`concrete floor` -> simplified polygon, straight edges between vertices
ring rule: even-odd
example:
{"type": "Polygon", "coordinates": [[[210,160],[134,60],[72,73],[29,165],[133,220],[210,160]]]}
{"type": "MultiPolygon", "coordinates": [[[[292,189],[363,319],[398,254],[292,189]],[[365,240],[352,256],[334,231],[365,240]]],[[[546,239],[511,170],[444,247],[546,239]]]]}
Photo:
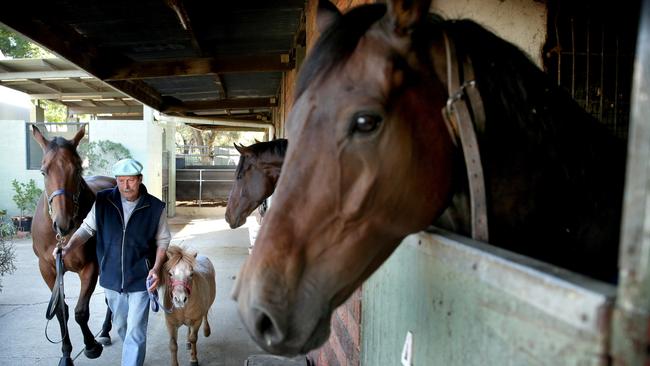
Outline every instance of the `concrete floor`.
{"type": "MultiPolygon", "coordinates": [[[[241,265],[248,254],[249,238],[248,227],[253,224],[254,217],[249,217],[247,224],[235,230],[230,229],[223,218],[225,208],[179,208],[175,217],[168,221],[173,235],[172,243],[191,247],[212,260],[216,270],[217,282],[217,295],[209,316],[212,333],[207,339],[199,332],[198,355],[200,365],[243,366],[249,356],[264,353],[250,338],[238,316],[235,302],[230,299],[230,292],[241,265]]],[[[0,365],[57,365],[60,355],[60,344],[50,344],[43,333],[46,325],[45,312],[51,293],[40,276],[37,265],[37,259],[32,250],[31,238],[15,240],[16,264],[17,270],[12,274],[1,277],[3,289],[0,293],[0,365]]],[[[149,320],[146,365],[169,365],[168,337],[163,312],[151,313],[149,320]]],[[[87,359],[82,352],[84,345],[78,325],[72,318],[68,323],[76,366],[89,365],[98,366],[119,364],[122,343],[116,333],[112,330],[113,345],[105,347],[101,357],[94,360],[87,359]]],[[[90,328],[95,334],[99,332],[105,313],[103,289],[98,286],[91,300],[91,311],[90,328]]],[[[65,278],[66,303],[73,309],[78,297],[79,281],[75,273],[66,273],[65,278]]],[[[184,346],[186,331],[184,327],[179,330],[179,364],[189,366],[189,353],[184,346]]],[[[57,322],[49,323],[48,333],[52,340],[60,339],[57,322]]],[[[249,362],[256,365],[269,364],[279,365],[293,363],[288,362],[249,362]]]]}

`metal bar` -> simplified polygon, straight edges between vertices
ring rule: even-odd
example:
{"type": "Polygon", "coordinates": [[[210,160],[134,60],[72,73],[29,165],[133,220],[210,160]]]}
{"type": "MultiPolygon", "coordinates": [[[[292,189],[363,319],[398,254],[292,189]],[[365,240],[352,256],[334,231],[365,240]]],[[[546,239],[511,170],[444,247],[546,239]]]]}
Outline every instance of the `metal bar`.
{"type": "Polygon", "coordinates": [[[619,261],[619,279],[618,294],[613,318],[612,355],[614,365],[647,365],[650,360],[648,353],[650,310],[650,188],[648,184],[650,180],[650,124],[647,117],[650,113],[650,71],[648,67],[650,63],[650,0],[645,0],[642,5],[633,80],[629,135],[629,145],[619,261]]]}
{"type": "Polygon", "coordinates": [[[617,32],[616,37],[616,42],[615,67],[615,84],[614,91],[615,95],[614,102],[614,127],[616,131],[618,128],[618,101],[619,97],[618,93],[619,73],[619,60],[620,56],[619,51],[619,35],[617,32]]]}
{"type": "Polygon", "coordinates": [[[604,54],[605,44],[605,23],[601,23],[601,52],[600,75],[600,90],[599,95],[600,93],[599,108],[599,120],[603,122],[603,113],[604,91],[604,72],[605,58],[604,54]]]}
{"type": "Polygon", "coordinates": [[[591,109],[589,97],[590,91],[589,93],[590,79],[590,44],[591,24],[589,16],[587,19],[587,24],[586,29],[587,27],[586,42],[586,54],[587,52],[586,61],[586,73],[585,94],[585,108],[591,115],[591,109]]]}
{"type": "Polygon", "coordinates": [[[199,171],[199,207],[201,207],[202,201],[202,181],[203,183],[202,172],[204,171],[200,170],[199,171]]]}
{"type": "Polygon", "coordinates": [[[571,29],[572,51],[572,62],[571,85],[571,94],[573,99],[575,99],[575,80],[576,58],[575,36],[575,32],[574,17],[571,17],[570,21],[571,29]]]}

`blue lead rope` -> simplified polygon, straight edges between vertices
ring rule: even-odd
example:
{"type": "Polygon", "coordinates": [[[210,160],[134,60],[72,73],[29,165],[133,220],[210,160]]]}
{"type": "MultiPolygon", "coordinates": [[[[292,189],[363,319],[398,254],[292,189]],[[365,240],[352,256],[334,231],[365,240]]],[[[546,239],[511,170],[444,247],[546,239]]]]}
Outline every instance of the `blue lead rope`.
{"type": "Polygon", "coordinates": [[[154,312],[158,312],[161,308],[164,312],[168,313],[172,313],[173,309],[167,309],[159,302],[158,291],[150,292],[148,290],[153,282],[153,278],[152,277],[148,277],[146,281],[147,290],[150,300],[150,304],[151,310],[154,312]]]}

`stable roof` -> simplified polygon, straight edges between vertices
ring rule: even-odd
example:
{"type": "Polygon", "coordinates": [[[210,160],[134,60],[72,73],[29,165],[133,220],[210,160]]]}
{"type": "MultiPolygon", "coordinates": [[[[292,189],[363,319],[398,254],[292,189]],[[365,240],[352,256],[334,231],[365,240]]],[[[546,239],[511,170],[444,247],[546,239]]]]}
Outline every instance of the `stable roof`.
{"type": "Polygon", "coordinates": [[[294,68],[297,49],[305,43],[304,18],[305,0],[224,2],[220,1],[147,0],[135,1],[120,0],[99,2],[80,0],[54,0],[34,6],[28,2],[17,2],[0,12],[0,22],[73,63],[88,73],[116,89],[157,110],[170,115],[196,117],[235,117],[242,120],[270,120],[272,107],[277,105],[283,72],[294,68]]]}

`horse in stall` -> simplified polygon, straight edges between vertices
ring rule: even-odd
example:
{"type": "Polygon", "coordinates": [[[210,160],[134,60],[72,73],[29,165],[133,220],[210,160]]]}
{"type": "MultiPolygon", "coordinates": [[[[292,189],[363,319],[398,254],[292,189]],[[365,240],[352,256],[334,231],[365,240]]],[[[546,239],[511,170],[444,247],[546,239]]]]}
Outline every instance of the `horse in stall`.
{"type": "Polygon", "coordinates": [[[429,13],[429,0],[392,0],[384,4],[366,4],[342,14],[328,1],[320,1],[316,24],[324,30],[301,69],[287,126],[289,145],[271,206],[249,259],[243,265],[233,293],[246,328],[257,343],[268,352],[288,355],[304,353],[321,345],[328,338],[331,313],[388,258],[405,236],[423,230],[432,223],[464,235],[474,234],[483,241],[599,279],[613,281],[616,275],[625,157],[625,144],[576,104],[516,47],[469,20],[450,21],[429,13]],[[463,124],[463,114],[475,117],[463,124]],[[476,198],[484,195],[483,209],[476,198]]]}
{"type": "Polygon", "coordinates": [[[210,308],[214,301],[216,294],[215,270],[210,260],[204,256],[197,256],[197,253],[191,253],[178,246],[170,246],[167,251],[167,258],[162,273],[162,283],[165,287],[163,305],[172,311],[165,313],[166,324],[170,337],[169,347],[171,354],[171,362],[172,366],[178,366],[177,349],[178,351],[177,338],[178,328],[182,325],[188,326],[188,347],[191,351],[191,366],[198,366],[196,343],[200,326],[204,321],[203,333],[205,337],[209,336],[211,331],[207,316],[210,308]]]}
{"type": "MultiPolygon", "coordinates": [[[[100,190],[114,187],[116,183],[115,179],[102,176],[82,177],[82,162],[76,149],[86,130],[82,127],[71,141],[58,136],[50,140],[45,138],[37,127],[33,126],[33,136],[43,150],[41,172],[44,177],[44,191],[38,202],[33,220],[32,229],[33,250],[38,258],[39,268],[43,279],[51,290],[55,290],[55,282],[57,275],[55,260],[52,254],[57,243],[67,240],[79,227],[95,201],[95,194],[100,190]]],[[[99,271],[95,247],[95,239],[91,238],[88,242],[65,257],[63,270],[76,272],[79,276],[81,284],[80,292],[75,311],[75,319],[81,328],[85,345],[84,354],[91,359],[99,357],[102,352],[102,346],[96,342],[88,326],[89,315],[89,302],[96,285],[99,271]]],[[[67,329],[68,306],[55,313],[63,335],[61,365],[72,365],[70,356],[72,347],[67,329]]],[[[108,308],[100,337],[110,341],[111,313],[108,308]]]]}
{"type": "Polygon", "coordinates": [[[249,146],[234,146],[241,155],[235,174],[236,178],[229,195],[225,218],[233,230],[246,222],[246,218],[272,194],[275,189],[287,148],[287,139],[277,139],[267,142],[259,142],[249,146]]]}

